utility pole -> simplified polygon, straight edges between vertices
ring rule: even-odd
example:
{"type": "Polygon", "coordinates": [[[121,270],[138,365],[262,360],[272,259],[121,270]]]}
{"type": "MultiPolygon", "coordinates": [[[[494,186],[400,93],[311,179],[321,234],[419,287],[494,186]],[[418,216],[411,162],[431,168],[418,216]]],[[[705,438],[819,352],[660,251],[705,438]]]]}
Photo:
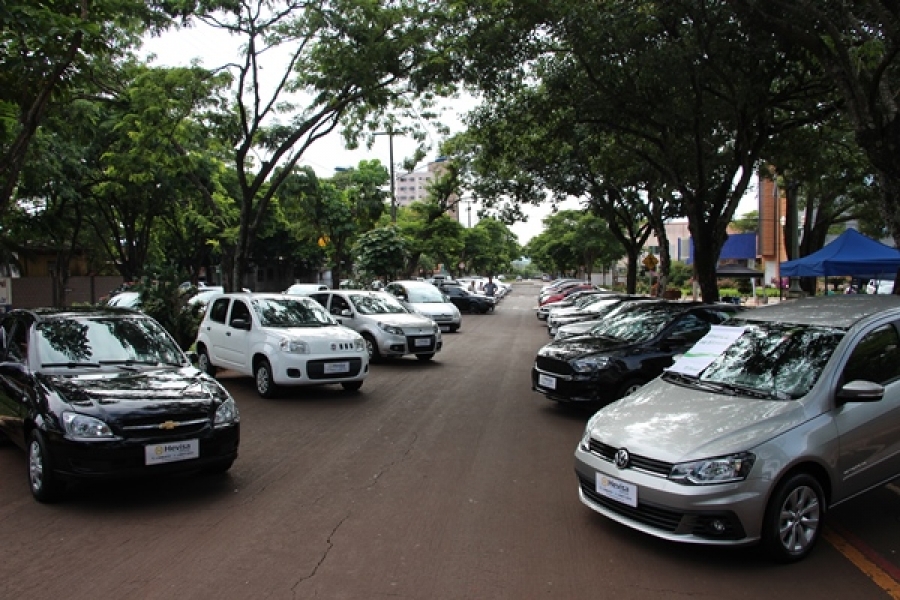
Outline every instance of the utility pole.
{"type": "Polygon", "coordinates": [[[393,129],[392,125],[389,125],[387,131],[381,132],[377,132],[373,135],[384,135],[388,136],[389,142],[389,157],[390,165],[389,167],[390,179],[391,223],[396,223],[397,209],[395,190],[395,174],[393,137],[398,134],[393,129]]]}

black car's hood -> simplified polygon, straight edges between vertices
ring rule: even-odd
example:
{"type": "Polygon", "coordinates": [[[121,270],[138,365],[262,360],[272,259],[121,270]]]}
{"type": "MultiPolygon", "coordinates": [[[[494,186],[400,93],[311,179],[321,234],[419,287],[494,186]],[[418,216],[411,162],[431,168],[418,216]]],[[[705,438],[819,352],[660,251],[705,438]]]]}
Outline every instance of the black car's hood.
{"type": "Polygon", "coordinates": [[[581,335],[551,342],[543,346],[539,352],[540,356],[566,361],[590,355],[624,350],[634,346],[634,343],[620,339],[605,337],[598,337],[586,335],[581,335]]]}
{"type": "Polygon", "coordinates": [[[213,396],[203,383],[204,375],[193,367],[168,368],[116,373],[105,372],[74,375],[43,375],[42,379],[56,401],[66,404],[80,412],[90,414],[102,414],[113,419],[117,415],[136,412],[157,413],[190,412],[210,409],[214,401],[213,396]]]}

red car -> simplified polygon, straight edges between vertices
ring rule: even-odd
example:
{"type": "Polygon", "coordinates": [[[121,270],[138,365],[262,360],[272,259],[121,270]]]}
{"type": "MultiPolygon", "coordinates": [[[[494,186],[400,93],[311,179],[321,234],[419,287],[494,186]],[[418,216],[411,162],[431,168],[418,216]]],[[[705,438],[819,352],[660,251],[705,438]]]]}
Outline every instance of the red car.
{"type": "Polygon", "coordinates": [[[539,306],[552,302],[556,302],[561,300],[576,292],[590,290],[598,290],[597,286],[589,283],[583,283],[568,287],[553,294],[540,299],[539,306]]]}

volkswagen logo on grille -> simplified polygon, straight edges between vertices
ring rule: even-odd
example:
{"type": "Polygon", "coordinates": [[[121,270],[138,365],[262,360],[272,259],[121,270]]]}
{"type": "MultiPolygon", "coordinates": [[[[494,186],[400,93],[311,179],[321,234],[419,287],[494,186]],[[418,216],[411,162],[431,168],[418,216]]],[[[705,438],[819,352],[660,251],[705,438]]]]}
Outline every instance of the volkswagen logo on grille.
{"type": "Polygon", "coordinates": [[[627,450],[623,448],[619,448],[615,454],[614,458],[614,462],[616,466],[620,469],[624,469],[628,467],[630,463],[630,456],[627,450]]]}

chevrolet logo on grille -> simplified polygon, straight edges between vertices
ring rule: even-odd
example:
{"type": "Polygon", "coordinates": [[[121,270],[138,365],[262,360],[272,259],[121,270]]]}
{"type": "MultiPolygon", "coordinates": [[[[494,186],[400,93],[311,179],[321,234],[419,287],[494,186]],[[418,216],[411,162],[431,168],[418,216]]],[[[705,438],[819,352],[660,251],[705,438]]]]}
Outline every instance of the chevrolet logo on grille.
{"type": "Polygon", "coordinates": [[[176,428],[177,424],[176,422],[170,420],[160,423],[158,426],[159,429],[168,430],[172,430],[176,428]]]}

